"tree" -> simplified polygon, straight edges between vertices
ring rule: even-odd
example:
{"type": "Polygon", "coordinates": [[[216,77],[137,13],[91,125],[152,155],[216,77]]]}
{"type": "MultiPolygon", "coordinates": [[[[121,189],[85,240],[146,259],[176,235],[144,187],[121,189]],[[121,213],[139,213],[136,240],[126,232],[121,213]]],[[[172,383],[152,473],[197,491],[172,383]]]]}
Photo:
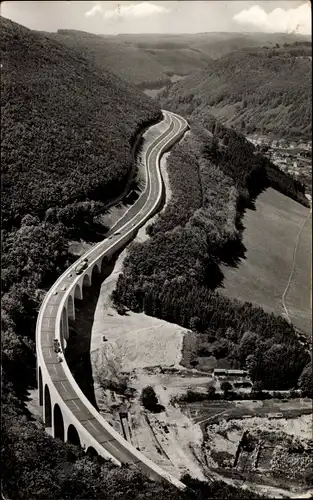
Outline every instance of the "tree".
{"type": "Polygon", "coordinates": [[[299,379],[299,387],[301,391],[302,396],[313,398],[313,382],[312,369],[312,365],[310,362],[309,364],[305,366],[299,379]]]}
{"type": "Polygon", "coordinates": [[[248,356],[252,354],[255,350],[256,345],[258,338],[258,337],[255,333],[248,331],[246,331],[243,335],[240,341],[239,348],[239,355],[242,362],[245,362],[248,356]]]}
{"type": "Polygon", "coordinates": [[[212,353],[217,359],[226,357],[229,351],[229,343],[226,339],[222,339],[214,342],[212,346],[212,353]]]}
{"type": "Polygon", "coordinates": [[[207,395],[209,399],[214,399],[216,392],[216,388],[212,386],[211,386],[208,388],[207,395]]]}
{"type": "Polygon", "coordinates": [[[145,408],[149,410],[153,409],[157,406],[158,402],[158,400],[155,392],[152,386],[146,386],[142,391],[140,399],[141,403],[145,408]]]}
{"type": "Polygon", "coordinates": [[[255,381],[253,385],[252,392],[257,394],[262,392],[262,391],[264,387],[264,385],[262,381],[255,381]]]}
{"type": "Polygon", "coordinates": [[[201,324],[200,318],[196,316],[195,316],[190,319],[190,329],[197,332],[198,331],[201,324]]]}
{"type": "Polygon", "coordinates": [[[225,397],[228,392],[232,390],[232,384],[228,381],[223,381],[221,384],[221,389],[224,393],[224,395],[225,397]]]}

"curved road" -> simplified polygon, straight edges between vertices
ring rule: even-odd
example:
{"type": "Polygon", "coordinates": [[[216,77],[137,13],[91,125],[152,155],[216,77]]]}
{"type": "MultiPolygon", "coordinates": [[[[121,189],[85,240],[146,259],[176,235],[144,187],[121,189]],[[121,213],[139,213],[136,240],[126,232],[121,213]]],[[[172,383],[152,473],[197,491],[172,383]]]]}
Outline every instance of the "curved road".
{"type": "Polygon", "coordinates": [[[38,317],[36,331],[36,342],[39,388],[41,404],[45,398],[44,394],[47,386],[51,394],[52,408],[57,403],[61,410],[65,434],[68,426],[72,423],[78,432],[81,443],[86,442],[94,447],[103,456],[110,458],[117,464],[126,463],[134,464],[150,477],[154,479],[165,478],[180,488],[184,488],[183,484],[151,461],[129,443],[107,423],[86,398],[75,381],[65,360],[64,351],[65,343],[63,337],[62,327],[65,306],[68,311],[68,301],[75,296],[78,283],[81,287],[85,274],[91,275],[91,269],[100,262],[104,256],[111,256],[123,245],[132,238],[137,231],[155,212],[160,202],[163,187],[159,166],[160,155],[181,138],[188,126],[186,120],[172,113],[163,111],[164,121],[167,125],[166,131],[157,137],[147,150],[145,163],[147,176],[147,180],[145,190],[135,203],[114,226],[107,235],[106,239],[96,245],[81,258],[88,256],[88,268],[80,275],[76,275],[74,268],[78,264],[75,263],[57,280],[44,299],[38,317]],[[63,361],[59,361],[58,355],[54,351],[53,342],[56,337],[59,341],[62,349],[61,354],[63,361]]]}

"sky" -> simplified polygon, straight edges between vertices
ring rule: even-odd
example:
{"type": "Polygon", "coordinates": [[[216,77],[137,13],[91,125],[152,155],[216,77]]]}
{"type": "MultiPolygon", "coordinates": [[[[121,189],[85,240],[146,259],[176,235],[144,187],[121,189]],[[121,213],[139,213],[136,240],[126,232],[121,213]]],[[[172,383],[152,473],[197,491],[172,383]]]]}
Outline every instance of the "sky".
{"type": "Polygon", "coordinates": [[[74,29],[99,34],[138,33],[196,33],[217,31],[228,32],[296,32],[302,34],[311,34],[311,3],[307,0],[283,0],[235,1],[210,0],[202,1],[195,0],[165,1],[72,1],[24,1],[1,1],[1,15],[27,27],[31,29],[54,32],[60,29],[74,29]]]}

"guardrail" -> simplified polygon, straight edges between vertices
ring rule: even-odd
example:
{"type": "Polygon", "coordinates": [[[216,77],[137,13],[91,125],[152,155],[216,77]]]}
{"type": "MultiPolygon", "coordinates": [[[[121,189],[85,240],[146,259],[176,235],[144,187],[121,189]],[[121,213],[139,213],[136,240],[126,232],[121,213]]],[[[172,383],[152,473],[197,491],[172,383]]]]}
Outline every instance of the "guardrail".
{"type": "MultiPolygon", "coordinates": [[[[157,167],[156,171],[159,187],[157,198],[147,213],[134,224],[131,220],[126,222],[118,231],[127,228],[125,234],[122,235],[99,255],[99,251],[104,242],[101,242],[87,252],[83,257],[87,256],[91,259],[86,270],[79,276],[74,275],[74,279],[64,294],[58,307],[55,324],[55,337],[62,347],[62,353],[65,345],[62,328],[62,317],[64,309],[68,313],[65,306],[69,297],[75,289],[78,282],[82,281],[87,273],[106,255],[112,255],[129,241],[143,224],[155,213],[161,201],[163,186],[159,164],[161,155],[171,147],[183,134],[188,127],[187,121],[173,113],[162,111],[166,117],[170,116],[170,121],[179,122],[179,127],[174,135],[166,136],[160,141],[165,132],[157,139],[158,143],[147,150],[146,167],[147,176],[149,176],[148,167],[148,162],[155,149],[159,148],[156,158],[157,167]]],[[[155,479],[166,479],[179,488],[184,489],[185,485],[154,463],[123,438],[97,411],[82,392],[75,380],[64,357],[62,364],[62,369],[75,395],[98,423],[100,424],[104,431],[126,451],[130,452],[137,466],[151,477],[155,479]]],[[[62,413],[68,421],[74,424],[80,436],[88,437],[88,441],[104,458],[111,458],[116,463],[122,463],[115,459],[111,453],[105,450],[105,444],[99,442],[92,436],[80,421],[67,406],[58,391],[48,371],[41,346],[41,333],[45,308],[55,289],[60,286],[63,280],[69,276],[69,272],[75,268],[75,262],[56,282],[47,294],[39,312],[36,333],[37,365],[41,368],[45,382],[53,392],[54,399],[58,404],[62,413]]],[[[150,201],[150,196],[152,189],[151,179],[146,184],[145,189],[140,198],[146,195],[149,188],[149,194],[142,210],[143,214],[150,201]]]]}

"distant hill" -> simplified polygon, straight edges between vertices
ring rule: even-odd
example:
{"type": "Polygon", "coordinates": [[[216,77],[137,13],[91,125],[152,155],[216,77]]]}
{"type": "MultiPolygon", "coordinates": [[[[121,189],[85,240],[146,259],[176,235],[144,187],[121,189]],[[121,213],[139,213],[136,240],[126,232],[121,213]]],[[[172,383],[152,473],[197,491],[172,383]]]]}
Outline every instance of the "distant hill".
{"type": "Polygon", "coordinates": [[[230,53],[213,62],[203,71],[198,72],[164,90],[159,96],[160,103],[164,108],[190,115],[194,119],[208,112],[212,114],[222,122],[235,127],[246,133],[257,132],[288,137],[300,137],[309,139],[311,135],[312,77],[311,46],[309,42],[290,44],[278,45],[274,48],[264,48],[244,49],[230,53]]]}
{"type": "Polygon", "coordinates": [[[145,34],[98,35],[76,30],[68,30],[62,29],[55,33],[43,32],[44,35],[65,44],[93,62],[100,70],[109,71],[143,89],[161,88],[171,84],[173,75],[187,76],[208,67],[213,60],[235,50],[247,47],[259,47],[263,45],[270,47],[287,42],[292,43],[298,40],[309,39],[299,35],[282,34],[226,33],[213,33],[173,35],[161,34],[145,34]]]}
{"type": "Polygon", "coordinates": [[[170,83],[170,79],[166,72],[164,67],[153,57],[147,52],[137,47],[122,43],[117,43],[114,37],[108,37],[72,30],[60,30],[56,33],[46,34],[52,39],[63,43],[70,48],[78,52],[83,56],[89,59],[99,69],[105,72],[109,71],[129,82],[137,86],[161,86],[170,83]]]}
{"type": "Polygon", "coordinates": [[[311,41],[310,36],[296,34],[278,33],[248,33],[216,32],[208,32],[210,33],[188,34],[177,34],[173,35],[163,34],[121,34],[111,38],[117,43],[126,43],[136,47],[150,51],[155,50],[162,54],[179,52],[180,55],[185,51],[193,51],[195,62],[199,59],[205,63],[213,59],[217,59],[233,51],[249,47],[260,47],[265,46],[269,48],[275,47],[277,43],[281,45],[285,43],[292,44],[296,42],[311,41]]]}
{"type": "Polygon", "coordinates": [[[132,164],[131,147],[136,134],[140,128],[161,116],[159,106],[135,88],[104,69],[100,71],[96,65],[59,42],[7,20],[1,17],[1,40],[2,64],[1,73],[2,137],[1,160],[3,179],[2,216],[5,227],[10,228],[12,224],[17,225],[26,212],[43,218],[48,209],[55,206],[65,206],[71,203],[88,199],[104,201],[120,191],[132,164]]]}

